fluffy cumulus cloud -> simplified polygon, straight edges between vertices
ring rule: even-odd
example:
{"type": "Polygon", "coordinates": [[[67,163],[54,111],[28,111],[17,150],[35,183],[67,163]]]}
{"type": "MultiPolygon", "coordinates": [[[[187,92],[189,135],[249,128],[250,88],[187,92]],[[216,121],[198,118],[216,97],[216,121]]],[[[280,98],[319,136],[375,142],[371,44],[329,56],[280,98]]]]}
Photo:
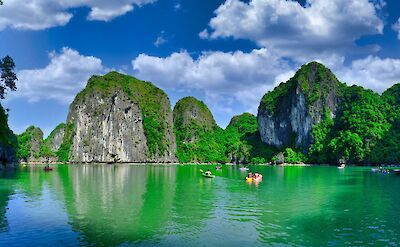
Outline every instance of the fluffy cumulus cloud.
{"type": "Polygon", "coordinates": [[[38,101],[44,99],[50,99],[59,101],[66,104],[70,103],[78,92],[83,89],[91,75],[105,72],[105,70],[102,65],[102,61],[100,59],[90,56],[83,56],[73,49],[67,48],[63,48],[60,53],[53,52],[49,54],[50,62],[46,67],[38,69],[22,70],[17,72],[18,79],[18,91],[9,95],[8,100],[18,97],[22,97],[32,102],[38,101]]]}
{"type": "Polygon", "coordinates": [[[288,63],[270,54],[266,48],[262,49],[256,49],[248,53],[238,51],[229,53],[219,52],[205,52],[195,59],[186,51],[171,54],[170,56],[164,58],[151,56],[144,54],[140,55],[131,62],[136,76],[142,79],[148,80],[153,82],[165,89],[174,90],[199,90],[205,93],[205,101],[210,105],[212,109],[217,109],[230,113],[241,113],[231,108],[238,103],[246,110],[255,112],[258,106],[259,101],[265,92],[272,89],[278,83],[286,80],[293,74],[288,63]]]}
{"type": "Polygon", "coordinates": [[[394,28],[392,29],[398,33],[398,36],[397,36],[400,41],[400,17],[397,22],[393,24],[392,28],[394,28]]]}
{"type": "Polygon", "coordinates": [[[351,65],[347,67],[343,66],[333,71],[337,73],[340,80],[349,84],[356,84],[373,90],[380,93],[396,83],[400,83],[400,59],[388,58],[383,59],[376,56],[369,56],[366,58],[352,61],[351,65]]]}
{"type": "MultiPolygon", "coordinates": [[[[230,116],[247,111],[256,113],[259,102],[263,94],[272,89],[279,83],[287,80],[293,76],[296,70],[300,68],[301,63],[288,63],[286,59],[278,57],[269,52],[265,47],[246,53],[239,51],[229,53],[219,52],[210,52],[204,53],[195,59],[186,51],[177,52],[165,57],[157,57],[141,54],[131,62],[136,76],[142,79],[148,80],[165,89],[172,90],[188,90],[190,95],[191,90],[203,92],[205,96],[203,98],[213,111],[221,114],[225,113],[230,116]]],[[[346,66],[343,57],[333,57],[324,61],[318,60],[329,67],[338,76],[339,80],[345,82],[350,85],[357,84],[381,93],[395,83],[400,82],[400,59],[393,59],[389,58],[383,59],[376,56],[369,56],[363,59],[354,60],[350,65],[346,66]]]]}
{"type": "Polygon", "coordinates": [[[18,29],[39,30],[57,26],[62,26],[68,23],[73,16],[71,9],[81,7],[88,7],[90,10],[88,17],[89,20],[95,20],[108,21],[114,18],[125,14],[130,11],[136,6],[140,6],[151,3],[157,0],[115,0],[111,1],[107,0],[60,0],[56,1],[52,0],[6,0],[0,10],[0,30],[9,27],[18,29]]]}
{"type": "Polygon", "coordinates": [[[237,0],[228,0],[215,11],[215,17],[210,20],[209,24],[210,32],[202,31],[199,37],[211,39],[229,37],[252,40],[262,47],[270,48],[282,56],[287,56],[299,60],[308,60],[323,56],[329,56],[333,54],[341,54],[356,48],[355,41],[363,35],[383,33],[384,24],[377,14],[384,4],[381,0],[372,2],[366,0],[308,0],[303,8],[297,1],[275,0],[252,0],[248,2],[237,0]]]}

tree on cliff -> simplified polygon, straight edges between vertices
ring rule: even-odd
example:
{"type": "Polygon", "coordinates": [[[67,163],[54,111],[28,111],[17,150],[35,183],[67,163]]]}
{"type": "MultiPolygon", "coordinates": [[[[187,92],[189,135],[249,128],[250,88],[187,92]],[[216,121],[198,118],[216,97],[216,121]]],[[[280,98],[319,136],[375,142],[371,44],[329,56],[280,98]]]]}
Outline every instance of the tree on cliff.
{"type": "Polygon", "coordinates": [[[11,90],[11,91],[15,91],[17,89],[16,87],[16,83],[14,83],[18,80],[16,75],[14,72],[15,64],[13,60],[10,56],[6,55],[3,59],[0,60],[0,69],[1,73],[0,82],[0,98],[3,99],[5,98],[5,92],[7,88],[11,90]]]}

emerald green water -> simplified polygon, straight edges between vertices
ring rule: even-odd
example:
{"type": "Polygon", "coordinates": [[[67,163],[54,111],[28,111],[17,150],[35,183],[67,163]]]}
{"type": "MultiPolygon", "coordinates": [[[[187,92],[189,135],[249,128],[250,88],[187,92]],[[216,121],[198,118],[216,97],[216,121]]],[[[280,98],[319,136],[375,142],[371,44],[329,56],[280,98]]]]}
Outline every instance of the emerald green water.
{"type": "Polygon", "coordinates": [[[41,167],[27,167],[13,173],[0,173],[0,246],[131,246],[246,246],[398,246],[400,242],[400,176],[375,174],[368,168],[349,167],[343,170],[332,167],[275,167],[255,166],[251,168],[263,174],[264,180],[257,185],[244,182],[246,174],[240,171],[237,166],[223,166],[222,171],[214,171],[216,178],[208,179],[201,176],[199,170],[206,166],[102,165],[57,166],[53,172],[44,172],[41,167]]]}

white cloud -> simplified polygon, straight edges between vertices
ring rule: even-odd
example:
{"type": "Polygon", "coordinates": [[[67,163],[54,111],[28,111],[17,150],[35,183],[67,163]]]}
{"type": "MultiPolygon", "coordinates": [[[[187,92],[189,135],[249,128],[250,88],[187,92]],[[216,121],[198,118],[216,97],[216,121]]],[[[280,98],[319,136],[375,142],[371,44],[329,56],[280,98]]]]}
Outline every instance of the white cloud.
{"type": "MultiPolygon", "coordinates": [[[[246,111],[256,113],[261,97],[268,91],[273,89],[278,83],[286,81],[293,76],[295,72],[302,65],[298,63],[289,63],[285,60],[269,52],[265,47],[246,53],[239,51],[229,53],[219,52],[205,52],[195,59],[186,51],[174,53],[167,57],[157,57],[141,54],[132,61],[135,76],[142,79],[152,81],[163,89],[179,91],[184,90],[204,93],[204,99],[208,106],[215,112],[231,116],[246,111]]],[[[371,56],[353,61],[350,65],[346,67],[343,56],[331,56],[320,60],[336,74],[339,80],[351,84],[357,84],[381,93],[394,84],[400,82],[400,59],[380,58],[375,56],[371,56]]]]}
{"type": "MultiPolygon", "coordinates": [[[[384,2],[380,1],[373,3],[366,0],[308,0],[304,8],[297,1],[275,0],[252,0],[248,3],[238,0],[228,0],[215,11],[216,16],[209,21],[210,39],[231,37],[239,39],[250,39],[262,47],[266,47],[280,55],[290,57],[298,61],[303,62],[323,56],[330,56],[334,54],[343,54],[347,51],[353,50],[358,47],[353,43],[361,36],[371,34],[382,34],[384,25],[377,13],[384,6],[384,2]]],[[[206,37],[207,31],[202,31],[201,37],[206,37]]]]}
{"type": "Polygon", "coordinates": [[[107,0],[60,0],[56,1],[52,0],[6,0],[0,8],[0,30],[9,27],[17,29],[30,30],[40,30],[52,27],[66,25],[74,15],[69,10],[73,8],[86,7],[90,9],[88,20],[92,20],[109,21],[114,18],[125,14],[130,11],[136,6],[140,6],[154,2],[157,0],[115,0],[111,1],[107,0]]]}
{"type": "Polygon", "coordinates": [[[162,31],[155,41],[153,42],[154,46],[158,47],[164,44],[168,41],[166,37],[164,37],[165,33],[165,31],[162,31]]]}
{"type": "Polygon", "coordinates": [[[202,39],[208,39],[209,38],[209,34],[207,29],[205,29],[199,33],[199,37],[202,39]]]}
{"type": "Polygon", "coordinates": [[[237,103],[243,109],[255,112],[262,96],[265,92],[272,89],[278,82],[287,80],[291,70],[288,64],[284,61],[274,56],[265,49],[256,49],[248,53],[238,51],[229,53],[219,52],[205,52],[196,59],[193,59],[188,52],[182,51],[178,53],[174,53],[167,57],[163,58],[141,54],[132,61],[132,65],[135,72],[135,76],[142,79],[151,81],[165,89],[174,90],[179,90],[184,89],[191,90],[199,90],[205,93],[205,100],[212,109],[222,110],[227,113],[242,113],[238,108],[237,103]]]}
{"type": "Polygon", "coordinates": [[[348,67],[341,66],[343,67],[333,70],[337,75],[340,80],[349,84],[356,84],[373,90],[380,93],[382,92],[394,84],[400,82],[400,59],[386,58],[383,59],[375,56],[368,56],[367,58],[352,61],[351,65],[348,67]]]}
{"type": "Polygon", "coordinates": [[[179,3],[175,3],[174,6],[174,10],[176,11],[180,10],[182,6],[181,7],[181,3],[177,2],[179,3]]]}
{"type": "Polygon", "coordinates": [[[400,17],[397,22],[393,24],[392,28],[394,28],[392,29],[398,33],[398,36],[397,36],[400,41],[400,17]]]}
{"type": "Polygon", "coordinates": [[[18,81],[17,83],[18,91],[10,93],[8,100],[19,97],[26,98],[28,101],[33,102],[45,99],[52,99],[66,104],[70,103],[78,92],[84,88],[88,79],[94,74],[103,73],[105,70],[100,59],[90,56],[83,56],[73,49],[67,48],[63,48],[60,53],[53,52],[49,54],[50,62],[45,68],[38,69],[22,70],[17,72],[18,81]]]}

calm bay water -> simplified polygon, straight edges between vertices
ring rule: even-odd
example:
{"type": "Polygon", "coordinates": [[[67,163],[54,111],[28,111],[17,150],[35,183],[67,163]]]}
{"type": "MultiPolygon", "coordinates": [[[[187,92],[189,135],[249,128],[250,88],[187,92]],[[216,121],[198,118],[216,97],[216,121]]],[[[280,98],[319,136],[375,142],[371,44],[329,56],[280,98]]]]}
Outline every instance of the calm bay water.
{"type": "Polygon", "coordinates": [[[204,179],[198,171],[206,166],[122,165],[118,166],[100,165],[57,166],[53,172],[44,172],[41,167],[25,167],[16,172],[0,173],[0,246],[128,246],[132,245],[143,246],[266,246],[400,246],[400,176],[371,173],[369,168],[349,167],[343,170],[332,167],[275,167],[253,166],[253,171],[257,170],[264,175],[264,179],[259,185],[244,182],[245,173],[240,171],[237,166],[223,166],[222,171],[214,171],[215,179],[204,179]]]}

